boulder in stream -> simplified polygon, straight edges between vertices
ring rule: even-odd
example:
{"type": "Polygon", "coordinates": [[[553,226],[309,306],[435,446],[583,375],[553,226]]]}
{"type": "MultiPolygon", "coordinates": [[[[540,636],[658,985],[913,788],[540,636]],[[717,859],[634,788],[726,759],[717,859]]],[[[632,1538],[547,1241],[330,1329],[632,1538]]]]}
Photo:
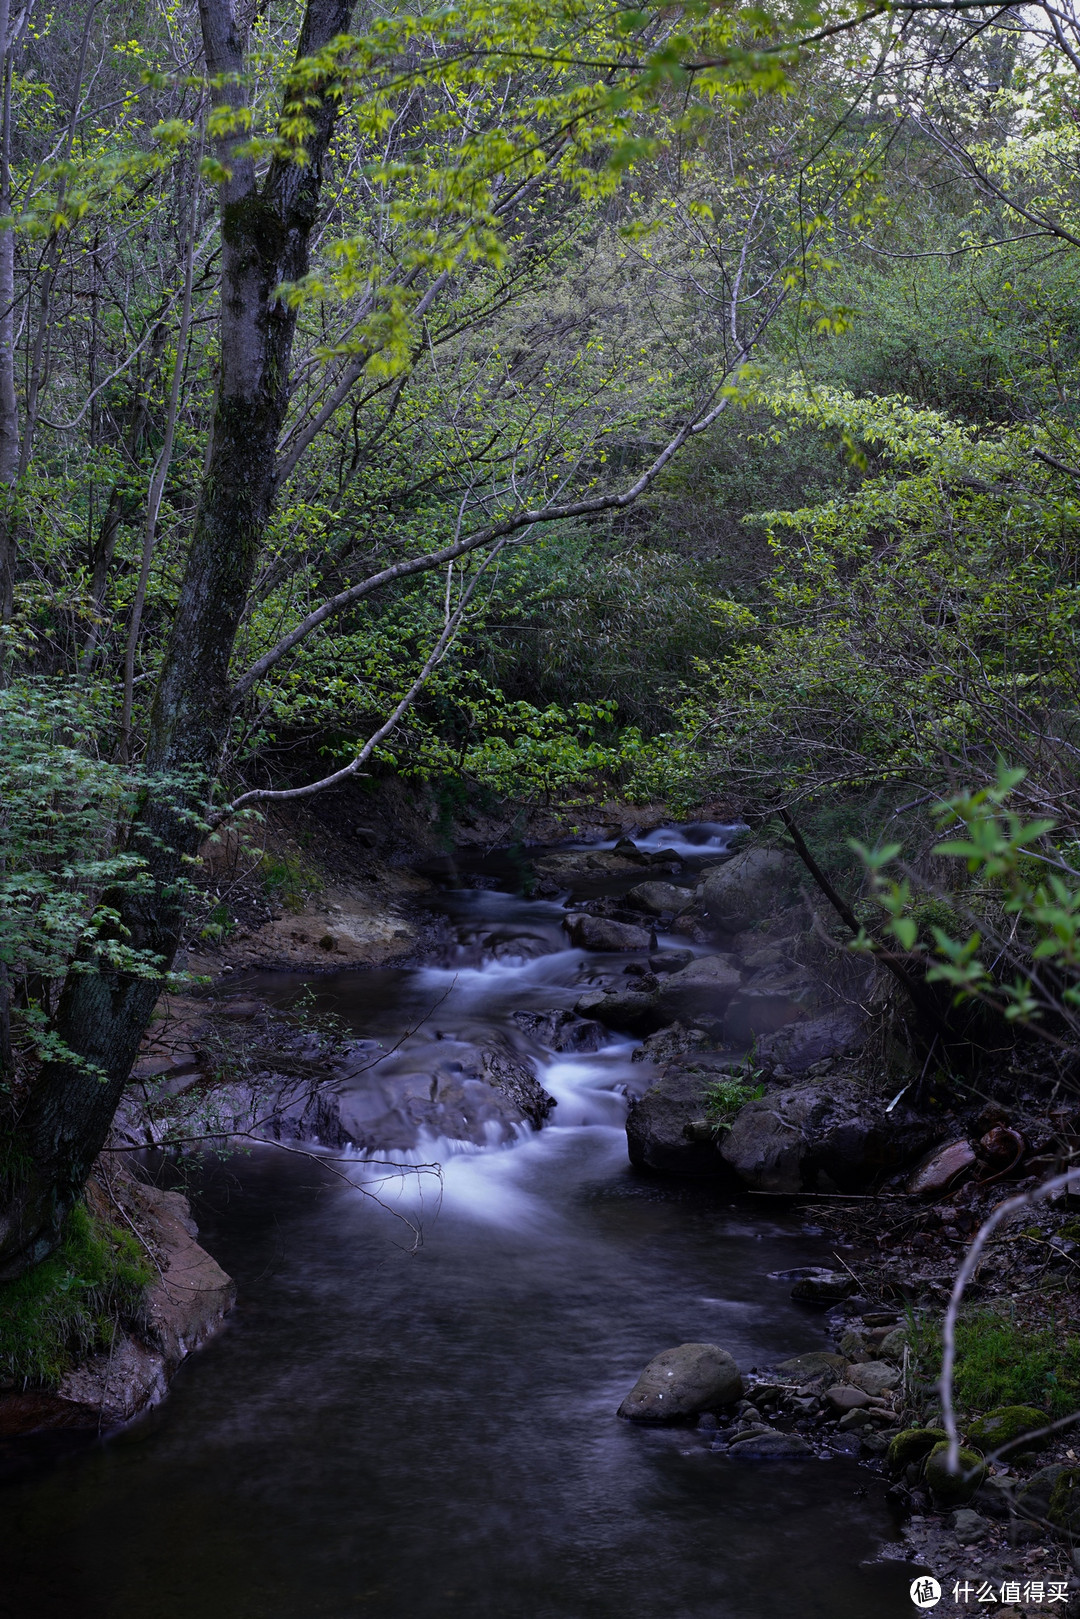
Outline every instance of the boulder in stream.
{"type": "Polygon", "coordinates": [[[564,925],[574,946],[591,951],[604,952],[643,951],[649,949],[652,935],[645,929],[605,917],[582,913],[572,913],[566,919],[564,925]]]}
{"type": "Polygon", "coordinates": [[[591,991],[579,998],[574,1009],[579,1016],[596,1020],[608,1027],[644,1035],[657,1030],[665,1020],[659,1006],[659,1000],[656,992],[618,991],[591,991]]]}
{"type": "Polygon", "coordinates": [[[407,1151],[419,1146],[424,1138],[443,1137],[484,1146],[509,1142],[526,1125],[538,1130],[556,1103],[536,1077],[530,1062],[515,1050],[510,1041],[493,1034],[482,1045],[458,1040],[433,1040],[425,1050],[410,1049],[380,1057],[360,1048],[340,1066],[332,1082],[289,1093],[293,1101],[264,1116],[263,1132],[279,1139],[313,1139],[330,1146],[355,1146],[367,1151],[407,1151]]]}
{"type": "Polygon", "coordinates": [[[720,1153],[721,1133],[705,1118],[705,1095],[709,1083],[733,1070],[733,1058],[717,1053],[689,1053],[685,1058],[671,1062],[644,1095],[631,1100],[626,1125],[629,1159],[636,1168],[678,1174],[717,1176],[730,1179],[731,1174],[720,1153]]]}
{"type": "Polygon", "coordinates": [[[661,881],[646,881],[631,888],[625,897],[626,904],[635,909],[644,911],[656,916],[677,915],[691,905],[693,896],[689,890],[661,881]]]}
{"type": "Polygon", "coordinates": [[[689,1020],[697,1016],[720,1016],[741,984],[741,975],[731,956],[724,954],[713,954],[696,958],[681,970],[665,975],[659,991],[660,1007],[669,1020],[689,1020]]]}
{"type": "Polygon", "coordinates": [[[618,1416],[641,1423],[660,1424],[680,1421],[732,1404],[742,1397],[744,1385],[736,1363],[728,1352],[713,1344],[692,1342],[662,1352],[650,1361],[618,1409],[618,1416]]]}
{"type": "Polygon", "coordinates": [[[796,1193],[802,1190],[855,1190],[884,1170],[899,1168],[918,1155],[940,1131],[940,1126],[900,1106],[888,1112],[885,1101],[851,1080],[831,1079],[828,1086],[805,1084],[771,1091],[743,1107],[722,1140],[721,1155],[746,1187],[777,1193],[796,1193]]]}
{"type": "Polygon", "coordinates": [[[783,851],[749,847],[722,865],[707,872],[700,890],[700,905],[709,925],[717,931],[734,934],[744,931],[778,910],[795,895],[803,873],[801,862],[794,856],[783,851]]]}

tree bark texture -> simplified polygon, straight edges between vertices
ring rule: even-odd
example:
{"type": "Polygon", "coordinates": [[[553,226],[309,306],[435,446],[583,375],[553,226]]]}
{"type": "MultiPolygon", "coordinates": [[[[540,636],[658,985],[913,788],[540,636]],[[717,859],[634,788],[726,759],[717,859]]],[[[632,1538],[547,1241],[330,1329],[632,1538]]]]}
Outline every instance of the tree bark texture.
{"type": "MultiPolygon", "coordinates": [[[[220,365],[212,439],[181,592],[150,721],[145,767],[174,784],[146,790],[129,845],[145,857],[151,880],[142,892],[125,890],[105,898],[119,912],[125,941],[160,958],[162,972],[172,965],[184,923],[184,865],[196,853],[203,835],[202,811],[227,738],[231,715],[229,663],[275,494],[275,457],[285,415],[296,311],[274,296],[276,286],[306,273],[325,157],[336,117],[337,100],[325,91],[308,108],[313,124],[303,164],[275,158],[260,184],[251,159],[231,154],[232,138],[223,139],[219,157],[232,173],[221,189],[222,264],[220,365]]],[[[47,1063],[13,1127],[0,1168],[9,1181],[0,1206],[0,1279],[17,1274],[50,1251],[104,1141],[160,990],[160,980],[102,968],[88,957],[69,974],[58,1009],[56,1033],[80,1060],[47,1063]]],[[[219,102],[242,105],[245,43],[234,0],[199,0],[206,62],[219,102]]],[[[309,0],[296,53],[300,59],[314,55],[347,29],[355,0],[309,0]]]]}

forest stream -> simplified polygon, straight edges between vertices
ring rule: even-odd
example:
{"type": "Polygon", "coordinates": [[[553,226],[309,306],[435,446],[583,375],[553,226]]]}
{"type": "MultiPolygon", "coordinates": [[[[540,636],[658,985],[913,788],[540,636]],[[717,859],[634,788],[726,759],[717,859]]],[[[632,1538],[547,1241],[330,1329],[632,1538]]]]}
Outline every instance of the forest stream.
{"type": "MultiPolygon", "coordinates": [[[[884,1503],[884,1477],[850,1457],[745,1463],[713,1451],[708,1430],[642,1428],[615,1418],[616,1407],[649,1357],[685,1340],[723,1345],[745,1369],[826,1345],[820,1315],[793,1302],[777,1271],[831,1260],[828,1246],[797,1210],[683,1181],[646,1178],[629,1168],[623,1124],[627,1093],[647,1084],[648,1064],[631,1063],[632,1041],[614,1037],[597,1052],[555,1053],[524,1032],[514,1013],[572,1007],[599,958],[567,947],[560,902],[520,896],[514,862],[496,855],[464,872],[448,861],[437,898],[448,940],[438,965],[327,974],[311,982],[318,1003],[385,1048],[395,1072],[453,1065],[454,1046],[496,1031],[530,1058],[556,1106],[543,1129],[482,1147],[435,1140],[385,1155],[409,1171],[368,1166],[365,1186],[382,1205],[322,1173],[310,1159],[268,1145],[210,1167],[194,1192],[203,1242],[237,1280],[240,1300],[224,1334],[182,1368],[164,1405],[138,1425],[6,1485],[0,1579],[12,1619],[347,1619],[444,1619],[764,1619],[891,1619],[908,1613],[909,1565],[886,1555],[897,1535],[884,1503]]],[[[723,827],[682,832],[687,870],[723,846],[723,827]]],[[[301,980],[266,974],[239,987],[286,1004],[304,987],[301,980]]],[[[371,1090],[380,1064],[356,1082],[371,1090]]]]}

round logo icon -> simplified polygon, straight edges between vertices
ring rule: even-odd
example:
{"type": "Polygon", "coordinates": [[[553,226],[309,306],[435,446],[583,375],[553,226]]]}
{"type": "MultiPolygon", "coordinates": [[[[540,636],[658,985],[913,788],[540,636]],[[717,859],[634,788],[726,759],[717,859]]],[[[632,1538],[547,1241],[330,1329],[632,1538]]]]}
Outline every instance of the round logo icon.
{"type": "Polygon", "coordinates": [[[942,1595],[942,1588],[937,1580],[929,1576],[921,1576],[912,1581],[909,1590],[910,1597],[914,1605],[920,1609],[929,1609],[937,1605],[942,1595]]]}

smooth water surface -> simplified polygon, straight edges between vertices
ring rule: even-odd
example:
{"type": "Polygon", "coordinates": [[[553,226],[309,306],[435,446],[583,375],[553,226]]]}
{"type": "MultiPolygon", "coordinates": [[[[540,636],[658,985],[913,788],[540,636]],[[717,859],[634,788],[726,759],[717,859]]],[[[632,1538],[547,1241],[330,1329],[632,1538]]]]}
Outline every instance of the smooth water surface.
{"type": "Polygon", "coordinates": [[[165,1406],[145,1424],[4,1488],[0,1611],[17,1619],[347,1619],[660,1619],[899,1619],[910,1612],[905,1566],[871,1563],[891,1531],[879,1477],[851,1460],[742,1464],[710,1451],[706,1433],[633,1428],[613,1415],[621,1398],[651,1355],[683,1340],[718,1341],[746,1367],[824,1344],[819,1318],[802,1310],[767,1273],[828,1256],[797,1219],[721,1199],[707,1188],[642,1179],[626,1164],[623,1087],[648,1079],[623,1041],[591,1056],[547,1054],[521,1037],[511,1012],[572,1003],[596,959],[562,948],[557,906],[474,889],[445,898],[457,933],[444,967],[338,975],[318,982],[318,998],[386,1046],[412,1029],[392,1061],[421,1065],[434,1042],[467,1040],[495,1027],[532,1052],[558,1107],[545,1130],[502,1149],[457,1151],[434,1141],[412,1156],[443,1167],[400,1176],[367,1165],[365,1197],[306,1160],[269,1147],[208,1172],[198,1208],[204,1243],[238,1280],[240,1301],[223,1335],[184,1367],[165,1406]],[[514,956],[515,935],[534,940],[514,956]]]}

